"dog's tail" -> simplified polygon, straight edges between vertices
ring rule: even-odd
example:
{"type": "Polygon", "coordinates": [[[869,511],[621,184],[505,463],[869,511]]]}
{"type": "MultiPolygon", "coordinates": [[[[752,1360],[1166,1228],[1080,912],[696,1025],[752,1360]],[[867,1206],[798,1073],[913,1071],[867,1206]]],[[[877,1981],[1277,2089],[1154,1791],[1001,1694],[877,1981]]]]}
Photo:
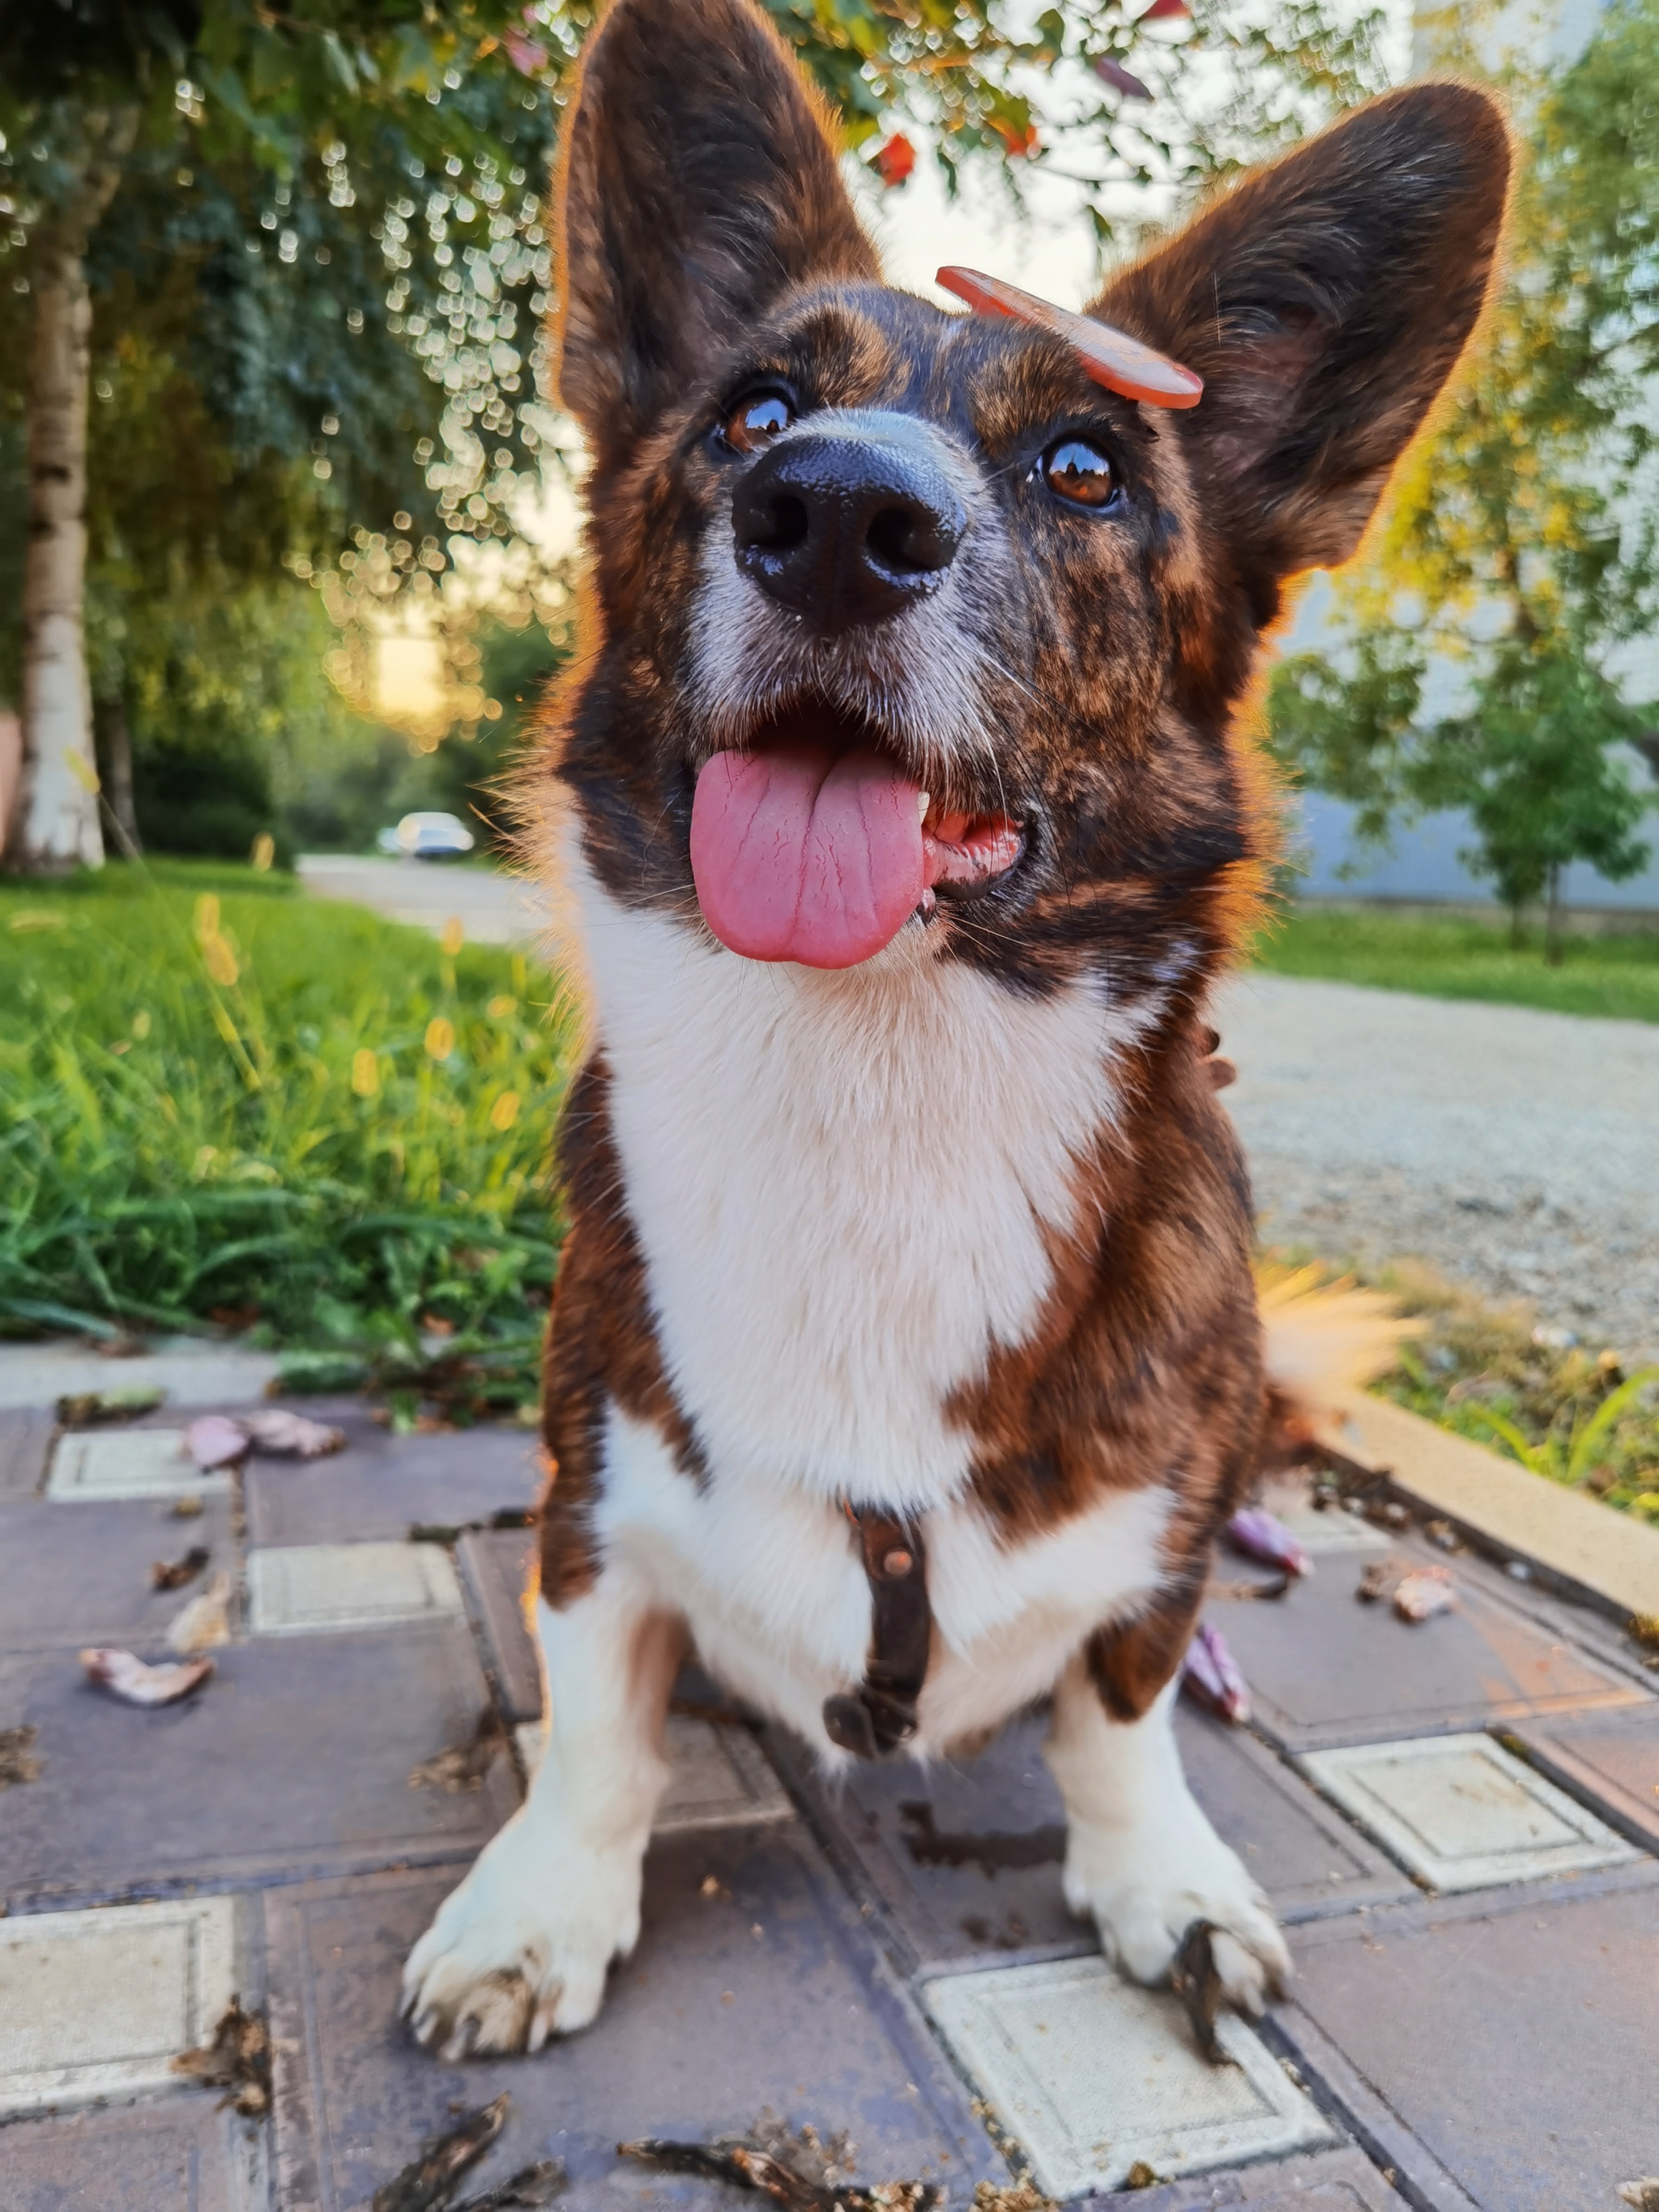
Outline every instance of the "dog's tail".
{"type": "Polygon", "coordinates": [[[1423,1332],[1424,1322],[1400,1314],[1386,1294],[1357,1285],[1350,1279],[1328,1281],[1316,1266],[1292,1269],[1267,1267],[1258,1274],[1258,1297],[1265,1330],[1269,1407],[1262,1460],[1268,1466],[1301,1457],[1322,1432],[1340,1423],[1342,1395],[1383,1375],[1396,1361],[1401,1343],[1423,1332]]]}

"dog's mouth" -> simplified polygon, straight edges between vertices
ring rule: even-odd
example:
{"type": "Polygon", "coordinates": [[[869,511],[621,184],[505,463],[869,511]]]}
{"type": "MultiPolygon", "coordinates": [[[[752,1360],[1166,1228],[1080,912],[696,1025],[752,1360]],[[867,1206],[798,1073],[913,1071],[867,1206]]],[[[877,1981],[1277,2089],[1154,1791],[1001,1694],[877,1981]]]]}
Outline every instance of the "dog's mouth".
{"type": "Polygon", "coordinates": [[[1020,858],[1024,837],[1019,824],[1005,812],[968,812],[927,793],[872,726],[823,702],[798,702],[755,730],[743,751],[718,752],[698,772],[692,815],[690,850],[698,901],[711,931],[726,947],[750,958],[837,969],[858,964],[886,946],[913,914],[931,915],[938,895],[967,896],[1005,875],[1020,858]]]}

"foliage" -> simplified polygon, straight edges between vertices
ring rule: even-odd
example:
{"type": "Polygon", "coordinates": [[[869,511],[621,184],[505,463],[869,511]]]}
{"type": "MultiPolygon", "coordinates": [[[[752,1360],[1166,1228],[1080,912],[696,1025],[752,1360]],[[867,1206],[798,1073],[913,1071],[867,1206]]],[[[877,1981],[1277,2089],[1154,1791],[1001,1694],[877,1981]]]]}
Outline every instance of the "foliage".
{"type": "Polygon", "coordinates": [[[1516,195],[1509,282],[1495,306],[1476,363],[1429,439],[1408,459],[1364,568],[1342,591],[1345,649],[1285,661],[1275,673],[1270,715],[1279,756],[1310,781],[1356,804],[1360,839],[1376,842],[1390,820],[1431,807],[1467,806],[1480,842],[1468,860],[1514,908],[1547,893],[1553,909],[1564,866],[1585,859],[1613,881],[1638,872],[1647,851],[1635,834],[1650,799],[1623,747],[1643,736],[1647,716],[1626,705],[1608,673],[1608,654],[1656,619],[1650,380],[1659,370],[1659,112],[1650,89],[1659,74],[1659,0],[1614,0],[1589,48],[1554,88],[1512,81],[1517,109],[1531,115],[1529,157],[1516,195]],[[1463,710],[1422,726],[1422,678],[1431,655],[1462,659],[1468,672],[1463,710]]]}
{"type": "Polygon", "coordinates": [[[1291,908],[1256,941],[1253,959],[1270,972],[1321,978],[1443,998],[1535,1006],[1576,1015],[1659,1022],[1659,933],[1568,935],[1559,966],[1546,967],[1526,945],[1514,946],[1503,929],[1477,920],[1413,917],[1382,910],[1342,911],[1305,905],[1291,908]]]}
{"type": "Polygon", "coordinates": [[[119,864],[51,887],[0,882],[0,1143],[8,1198],[0,1228],[0,1313],[14,1327],[257,1325],[266,1340],[416,1356],[416,1334],[429,1320],[454,1332],[453,1345],[530,1353],[556,1261],[557,1223],[545,1176],[551,1124],[565,1082],[569,1037],[549,978],[519,955],[453,945],[298,892],[288,878],[179,862],[142,869],[119,864]]]}
{"type": "Polygon", "coordinates": [[[1607,1504],[1659,1522],[1659,1368],[1626,1375],[1613,1352],[1596,1353],[1532,1327],[1523,1314],[1493,1310],[1425,1273],[1395,1268],[1378,1279],[1398,1297],[1402,1310],[1425,1317],[1427,1334],[1401,1347],[1395,1371],[1373,1387],[1398,1403],[1518,1462],[1534,1474],[1601,1498],[1607,1504]]]}

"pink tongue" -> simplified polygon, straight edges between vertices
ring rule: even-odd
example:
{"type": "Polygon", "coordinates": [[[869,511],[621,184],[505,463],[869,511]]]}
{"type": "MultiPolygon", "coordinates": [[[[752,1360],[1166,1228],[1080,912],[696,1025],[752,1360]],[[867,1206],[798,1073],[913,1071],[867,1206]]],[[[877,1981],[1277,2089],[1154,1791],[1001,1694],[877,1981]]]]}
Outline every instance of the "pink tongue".
{"type": "Polygon", "coordinates": [[[708,927],[726,947],[750,958],[841,969],[871,957],[892,939],[920,901],[925,885],[918,787],[890,763],[868,750],[840,754],[810,742],[792,740],[751,757],[722,752],[708,762],[697,778],[690,832],[690,854],[697,896],[708,927]]]}

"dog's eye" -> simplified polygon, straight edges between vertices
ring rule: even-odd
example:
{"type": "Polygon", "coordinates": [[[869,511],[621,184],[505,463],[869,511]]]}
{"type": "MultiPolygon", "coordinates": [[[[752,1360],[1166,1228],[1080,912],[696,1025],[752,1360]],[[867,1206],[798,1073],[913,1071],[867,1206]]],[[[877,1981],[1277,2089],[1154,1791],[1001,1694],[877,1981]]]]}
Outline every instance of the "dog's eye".
{"type": "Polygon", "coordinates": [[[1074,437],[1060,440],[1042,457],[1042,470],[1045,481],[1056,495],[1068,502],[1091,508],[1101,508],[1109,504],[1117,493],[1117,484],[1111,460],[1100,448],[1085,440],[1074,437]]]}
{"type": "Polygon", "coordinates": [[[723,424],[723,436],[728,446],[740,453],[750,454],[790,426],[795,418],[793,407],[784,395],[774,390],[749,394],[738,402],[723,424]]]}

